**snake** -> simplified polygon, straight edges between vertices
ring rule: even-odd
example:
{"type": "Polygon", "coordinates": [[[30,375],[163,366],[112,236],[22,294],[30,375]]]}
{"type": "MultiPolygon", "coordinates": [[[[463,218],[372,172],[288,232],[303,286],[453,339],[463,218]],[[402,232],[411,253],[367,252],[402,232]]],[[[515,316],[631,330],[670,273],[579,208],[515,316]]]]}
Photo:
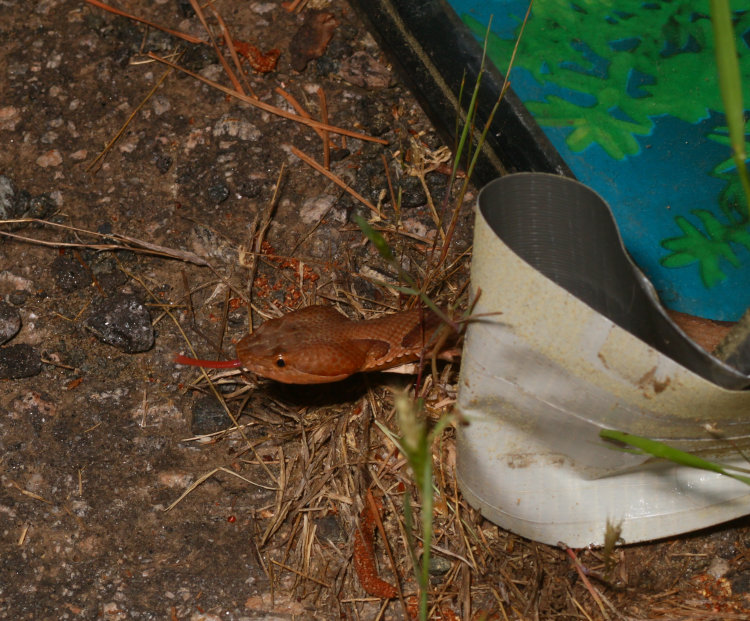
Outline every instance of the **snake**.
{"type": "Polygon", "coordinates": [[[370,320],[352,320],[329,305],[311,305],[265,322],[253,332],[243,337],[236,345],[237,359],[228,361],[213,361],[190,358],[180,354],[174,362],[210,368],[237,368],[287,384],[319,384],[339,381],[356,373],[385,370],[418,360],[431,349],[443,343],[438,331],[446,323],[431,309],[417,308],[388,314],[370,320]]]}

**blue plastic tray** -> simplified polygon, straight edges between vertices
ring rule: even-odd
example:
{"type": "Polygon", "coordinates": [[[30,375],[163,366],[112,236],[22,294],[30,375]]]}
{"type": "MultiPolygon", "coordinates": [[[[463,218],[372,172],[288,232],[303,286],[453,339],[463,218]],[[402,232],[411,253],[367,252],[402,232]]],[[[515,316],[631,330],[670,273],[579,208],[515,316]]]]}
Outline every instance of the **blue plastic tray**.
{"type": "MultiPolygon", "coordinates": [[[[664,303],[675,310],[721,320],[736,320],[750,304],[750,229],[730,153],[715,70],[710,19],[689,0],[666,2],[541,0],[536,2],[510,78],[513,92],[495,121],[488,164],[479,172],[481,183],[504,169],[544,171],[572,175],[598,192],[610,204],[628,251],[656,287],[664,303]]],[[[442,0],[363,0],[359,3],[387,48],[395,52],[397,66],[420,95],[433,119],[450,132],[455,122],[455,98],[463,69],[476,76],[489,16],[493,15],[488,52],[497,69],[486,76],[485,109],[494,102],[528,3],[515,0],[450,0],[450,5],[442,0]],[[380,10],[396,18],[393,24],[372,12],[380,10]],[[405,35],[404,49],[397,50],[397,35],[405,35]]],[[[750,100],[750,11],[735,13],[742,73],[747,76],[745,100],[750,100]]]]}

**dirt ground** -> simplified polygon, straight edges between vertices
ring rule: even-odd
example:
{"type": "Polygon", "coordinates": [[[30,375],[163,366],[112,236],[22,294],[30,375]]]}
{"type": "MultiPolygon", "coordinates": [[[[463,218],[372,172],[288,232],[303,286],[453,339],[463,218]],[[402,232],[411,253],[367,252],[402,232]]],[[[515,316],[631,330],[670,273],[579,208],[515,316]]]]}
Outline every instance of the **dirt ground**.
{"type": "MultiPolygon", "coordinates": [[[[232,358],[236,341],[248,330],[248,301],[252,301],[254,322],[312,303],[333,303],[353,317],[397,309],[406,301],[379,283],[398,280],[353,222],[354,213],[370,218],[412,273],[426,275],[448,181],[441,141],[356,15],[343,0],[316,3],[322,27],[305,36],[306,13],[289,12],[280,2],[221,0],[215,5],[234,38],[260,48],[253,62],[262,69],[272,48],[281,52],[274,70],[260,74],[243,61],[250,87],[260,101],[292,114],[287,92],[313,117],[356,133],[344,138],[331,134],[330,169],[375,206],[367,208],[292,153],[292,146],[323,163],[322,138],[312,128],[245,103],[148,57],[148,52],[170,59],[206,79],[231,87],[214,51],[78,0],[0,0],[0,230],[32,241],[0,237],[0,298],[22,323],[0,362],[0,617],[10,619],[408,619],[416,587],[403,536],[403,493],[417,499],[406,463],[374,421],[397,432],[389,386],[413,384],[413,378],[357,377],[332,386],[292,388],[235,374],[211,373],[242,431],[234,427],[198,369],[173,364],[174,353],[188,351],[181,329],[202,358],[232,358]],[[375,552],[383,579],[400,585],[404,596],[385,601],[365,591],[353,562],[355,531],[370,488],[384,501],[381,516],[394,559],[389,561],[379,535],[375,552]],[[17,217],[45,218],[51,224],[6,222],[17,217]],[[133,117],[101,161],[95,158],[133,117]],[[401,191],[398,211],[391,198],[401,191]]],[[[577,551],[593,585],[588,588],[566,551],[522,540],[482,519],[454,490],[452,429],[436,449],[436,558],[431,571],[435,619],[744,619],[750,616],[750,524],[745,520],[693,535],[618,550],[609,559],[600,551],[577,551]]],[[[430,284],[435,298],[456,302],[466,293],[472,225],[470,191],[461,207],[445,267],[430,284]]],[[[203,39],[206,33],[188,1],[121,2],[117,8],[203,39]]],[[[457,368],[448,366],[428,399],[431,420],[448,411],[454,395],[457,368]]],[[[207,10],[213,32],[221,33],[212,12],[207,10]]]]}

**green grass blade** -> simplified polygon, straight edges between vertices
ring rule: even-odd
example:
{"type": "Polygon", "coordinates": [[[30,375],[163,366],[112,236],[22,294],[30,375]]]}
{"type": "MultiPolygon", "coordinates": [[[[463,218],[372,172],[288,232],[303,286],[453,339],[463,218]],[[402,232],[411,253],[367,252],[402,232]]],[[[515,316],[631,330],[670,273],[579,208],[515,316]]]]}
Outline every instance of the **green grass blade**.
{"type": "Polygon", "coordinates": [[[367,220],[361,216],[355,213],[353,214],[353,218],[363,233],[375,247],[383,258],[389,262],[394,262],[395,258],[388,244],[383,236],[373,228],[372,228],[367,220]]]}
{"type": "Polygon", "coordinates": [[[416,581],[419,582],[420,577],[419,562],[416,552],[416,542],[413,533],[414,522],[413,513],[409,492],[404,492],[404,526],[406,535],[408,552],[411,559],[412,564],[416,581]]]}
{"type": "MultiPolygon", "coordinates": [[[[401,280],[407,283],[414,292],[413,295],[420,295],[416,289],[417,285],[413,277],[405,270],[400,266],[387,242],[383,236],[371,226],[366,219],[354,213],[353,218],[366,237],[375,247],[383,259],[385,259],[392,268],[395,269],[401,280]]],[[[387,284],[385,286],[394,286],[387,284]]]]}
{"type": "Polygon", "coordinates": [[[730,467],[712,462],[692,454],[680,450],[658,441],[609,429],[602,429],[599,435],[604,439],[620,442],[634,447],[644,454],[667,460],[680,465],[713,472],[728,476],[744,483],[750,486],[750,477],[739,475],[728,471],[730,467]]]}
{"type": "Polygon", "coordinates": [[[713,30],[716,60],[719,78],[719,85],[724,105],[732,148],[733,157],[745,195],[750,220],[750,179],[747,172],[744,128],[745,124],[741,77],[738,63],[731,9],[728,0],[711,0],[710,5],[713,30]]]}
{"type": "Polygon", "coordinates": [[[422,502],[421,519],[421,524],[423,540],[423,553],[421,561],[420,592],[420,598],[419,615],[420,621],[427,621],[428,617],[429,574],[431,554],[431,545],[433,530],[433,506],[434,500],[432,486],[432,463],[431,444],[426,444],[426,453],[422,467],[422,479],[421,498],[422,502]]]}

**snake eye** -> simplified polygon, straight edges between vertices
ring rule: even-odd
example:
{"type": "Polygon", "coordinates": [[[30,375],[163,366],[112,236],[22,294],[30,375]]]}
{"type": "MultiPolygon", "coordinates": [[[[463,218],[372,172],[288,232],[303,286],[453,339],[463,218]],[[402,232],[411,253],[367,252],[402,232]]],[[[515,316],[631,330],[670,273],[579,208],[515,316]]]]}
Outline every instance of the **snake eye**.
{"type": "Polygon", "coordinates": [[[276,366],[281,368],[285,367],[285,363],[286,364],[282,356],[276,359],[276,366]]]}

